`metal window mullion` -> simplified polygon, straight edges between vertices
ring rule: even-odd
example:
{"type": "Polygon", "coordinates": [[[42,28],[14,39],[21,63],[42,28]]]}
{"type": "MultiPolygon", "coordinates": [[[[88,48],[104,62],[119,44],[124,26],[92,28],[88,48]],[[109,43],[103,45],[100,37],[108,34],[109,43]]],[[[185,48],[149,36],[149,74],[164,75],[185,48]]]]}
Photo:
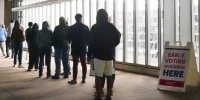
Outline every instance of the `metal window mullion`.
{"type": "MultiPolygon", "coordinates": [[[[199,25],[198,31],[199,33],[198,34],[200,33],[200,1],[198,1],[198,27],[199,25]]],[[[199,60],[199,66],[198,66],[200,70],[200,60],[199,58],[199,60]]],[[[198,35],[198,38],[200,39],[200,35],[198,35]]],[[[200,53],[199,52],[199,56],[200,58],[200,53]]],[[[199,70],[199,75],[200,73],[200,72],[199,70]]],[[[200,45],[200,40],[199,42],[200,45]]],[[[200,47],[199,50],[200,52],[200,47]]]]}
{"type": "Polygon", "coordinates": [[[88,26],[92,27],[92,20],[91,22],[92,18],[91,20],[92,13],[91,2],[91,0],[89,0],[89,23],[90,25],[88,26]]]}
{"type": "Polygon", "coordinates": [[[162,26],[161,22],[162,23],[161,19],[162,21],[162,0],[158,0],[158,66],[161,66],[161,55],[162,57],[161,52],[162,48],[161,50],[162,46],[161,47],[162,43],[161,44],[162,41],[161,36],[162,38],[161,34],[162,32],[161,28],[162,28],[161,24],[162,26]]]}
{"type": "Polygon", "coordinates": [[[138,47],[137,44],[137,40],[138,30],[137,32],[138,28],[138,19],[137,21],[138,17],[138,0],[135,0],[135,41],[134,39],[135,43],[135,51],[134,49],[135,57],[135,61],[133,62],[137,63],[138,55],[137,57],[137,53],[138,49],[137,51],[138,47]]]}
{"type": "Polygon", "coordinates": [[[72,1],[70,1],[70,25],[72,25],[72,19],[73,21],[72,12],[72,1]]]}
{"type": "Polygon", "coordinates": [[[133,13],[133,21],[134,25],[133,26],[134,31],[133,34],[134,39],[133,43],[135,47],[132,48],[134,49],[133,52],[134,50],[133,54],[134,60],[133,58],[133,63],[136,63],[136,35],[137,31],[136,24],[136,10],[137,12],[136,7],[136,0],[134,0],[133,3],[134,8],[133,13]]]}
{"type": "Polygon", "coordinates": [[[125,51],[126,53],[126,40],[125,42],[126,38],[126,33],[127,35],[126,30],[126,25],[127,23],[126,22],[127,10],[126,11],[127,0],[123,0],[123,11],[122,9],[123,13],[123,62],[125,62],[126,55],[125,51]]]}
{"type": "Polygon", "coordinates": [[[149,42],[148,39],[149,29],[148,31],[149,27],[149,21],[148,23],[149,19],[149,0],[145,0],[145,65],[148,65],[148,59],[149,61],[148,57],[149,59],[148,50],[149,48],[148,45],[149,47],[148,42],[149,42]]]}
{"type": "Polygon", "coordinates": [[[113,24],[116,25],[116,10],[115,12],[116,6],[116,0],[113,0],[113,24]]]}

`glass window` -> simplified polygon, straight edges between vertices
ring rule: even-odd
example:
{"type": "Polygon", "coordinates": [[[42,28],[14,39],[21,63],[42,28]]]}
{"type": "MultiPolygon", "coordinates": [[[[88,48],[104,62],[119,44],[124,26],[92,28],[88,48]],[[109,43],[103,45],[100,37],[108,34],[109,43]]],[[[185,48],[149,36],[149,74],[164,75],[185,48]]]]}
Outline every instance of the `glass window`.
{"type": "Polygon", "coordinates": [[[137,12],[136,10],[137,14],[136,12],[137,17],[136,19],[137,23],[137,27],[136,42],[136,46],[137,44],[136,49],[136,63],[141,64],[145,64],[145,0],[137,0],[137,12]]]}
{"type": "Polygon", "coordinates": [[[60,14],[63,18],[66,14],[64,13],[66,13],[65,8],[66,10],[65,6],[65,2],[63,2],[59,5],[61,5],[61,9],[60,10],[61,14],[60,14]]]}
{"type": "MultiPolygon", "coordinates": [[[[105,0],[98,0],[98,9],[105,9],[105,0]]],[[[110,0],[108,0],[108,1],[109,1],[110,0]]]]}
{"type": "Polygon", "coordinates": [[[194,3],[193,10],[194,8],[193,12],[194,16],[193,14],[193,38],[194,50],[197,64],[198,68],[197,66],[198,73],[200,71],[199,66],[199,30],[198,17],[199,17],[198,14],[198,3],[199,1],[198,0],[194,0],[194,3]]]}
{"type": "Polygon", "coordinates": [[[116,50],[116,59],[117,61],[121,61],[122,63],[123,59],[123,0],[115,0],[115,8],[116,6],[115,11],[115,24],[118,30],[120,31],[121,35],[121,40],[119,41],[121,41],[117,47],[116,50]]]}
{"type": "Polygon", "coordinates": [[[96,3],[97,5],[97,1],[95,0],[91,0],[91,9],[90,7],[91,11],[91,25],[95,24],[96,22],[96,18],[97,8],[96,10],[97,6],[96,3]]]}
{"type": "Polygon", "coordinates": [[[148,32],[149,30],[148,36],[149,40],[148,38],[148,44],[149,42],[148,47],[149,45],[148,50],[149,53],[148,58],[149,61],[148,62],[149,64],[147,65],[158,66],[158,0],[150,0],[149,3],[149,20],[148,18],[149,23],[148,32]]]}
{"type": "MultiPolygon", "coordinates": [[[[48,12],[46,13],[46,19],[44,21],[48,21],[49,23],[50,24],[50,20],[51,20],[51,13],[50,13],[51,10],[50,10],[51,9],[51,5],[47,5],[46,10],[48,12]]],[[[43,23],[41,22],[41,24],[43,23]]],[[[52,26],[50,25],[50,26],[52,26]]]]}
{"type": "Polygon", "coordinates": [[[72,23],[70,24],[74,24],[75,22],[76,9],[76,0],[72,0],[71,3],[71,21],[72,23]]]}
{"type": "MultiPolygon", "coordinates": [[[[56,5],[56,9],[55,7],[56,11],[55,14],[52,15],[55,15],[55,25],[57,26],[59,23],[60,11],[61,11],[60,8],[60,4],[58,2],[56,5]]],[[[54,26],[54,28],[55,28],[55,27],[54,26]]]]}
{"type": "Polygon", "coordinates": [[[125,18],[126,16],[125,21],[126,25],[125,32],[126,38],[125,43],[126,41],[125,50],[126,50],[125,53],[125,62],[133,63],[134,59],[134,46],[135,48],[134,43],[134,19],[133,15],[134,9],[134,5],[133,0],[125,0],[125,5],[126,3],[125,9],[126,13],[125,11],[125,18]]]}
{"type": "Polygon", "coordinates": [[[55,26],[56,26],[55,21],[55,16],[51,16],[54,15],[55,15],[55,4],[52,4],[51,6],[50,13],[51,11],[50,16],[51,19],[49,23],[50,25],[50,27],[53,31],[55,26]]]}
{"type": "Polygon", "coordinates": [[[84,0],[84,15],[83,20],[84,18],[84,24],[88,25],[89,26],[90,26],[89,22],[90,23],[89,19],[90,21],[90,15],[89,11],[90,13],[89,6],[89,0],[84,0]]]}
{"type": "Polygon", "coordinates": [[[70,26],[70,2],[66,2],[66,6],[65,11],[66,9],[66,16],[65,14],[66,20],[66,22],[67,20],[70,26]]]}
{"type": "Polygon", "coordinates": [[[115,1],[111,0],[106,0],[106,9],[108,13],[109,19],[110,22],[113,23],[113,5],[114,7],[113,2],[115,1]]]}
{"type": "Polygon", "coordinates": [[[77,13],[78,13],[82,14],[82,0],[77,0],[77,13]]]}

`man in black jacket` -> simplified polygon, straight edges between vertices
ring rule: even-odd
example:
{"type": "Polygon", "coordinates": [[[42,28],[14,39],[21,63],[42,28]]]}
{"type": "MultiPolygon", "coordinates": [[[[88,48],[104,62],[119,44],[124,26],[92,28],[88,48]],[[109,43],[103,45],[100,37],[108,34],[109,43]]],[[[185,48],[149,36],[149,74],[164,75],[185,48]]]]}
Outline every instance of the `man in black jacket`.
{"type": "Polygon", "coordinates": [[[78,65],[79,57],[81,62],[82,68],[82,79],[81,83],[85,83],[86,74],[87,70],[86,61],[86,57],[88,41],[89,30],[88,26],[84,25],[82,22],[82,15],[80,14],[76,14],[75,19],[76,19],[76,23],[73,25],[69,27],[68,34],[69,36],[68,37],[71,43],[71,54],[73,58],[73,79],[67,83],[72,84],[76,84],[77,82],[77,75],[78,65]]]}
{"type": "Polygon", "coordinates": [[[61,67],[60,69],[61,63],[61,59],[62,61],[62,62],[64,69],[64,77],[62,78],[68,78],[68,75],[70,71],[69,70],[69,64],[68,60],[69,52],[69,41],[67,39],[67,35],[68,27],[66,23],[65,23],[66,21],[64,17],[60,17],[59,21],[59,25],[55,27],[55,29],[53,33],[53,44],[55,51],[55,62],[56,66],[55,75],[51,77],[53,78],[51,79],[59,79],[60,73],[61,67]]]}

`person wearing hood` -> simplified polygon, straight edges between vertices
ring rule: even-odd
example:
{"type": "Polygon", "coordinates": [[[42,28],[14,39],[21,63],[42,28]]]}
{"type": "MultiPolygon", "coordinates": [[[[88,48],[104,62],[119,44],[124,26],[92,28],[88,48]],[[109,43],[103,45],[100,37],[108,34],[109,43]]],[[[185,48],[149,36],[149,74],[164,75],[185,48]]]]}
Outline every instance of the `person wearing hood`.
{"type": "Polygon", "coordinates": [[[47,21],[44,21],[42,24],[42,30],[40,30],[37,36],[37,40],[36,40],[39,47],[39,60],[40,58],[39,63],[39,77],[40,79],[43,74],[43,67],[44,55],[45,57],[45,63],[47,67],[47,74],[46,72],[47,78],[51,77],[51,60],[52,44],[52,30],[50,30],[49,25],[47,21]]]}
{"type": "Polygon", "coordinates": [[[95,75],[95,82],[96,90],[97,96],[96,94],[95,100],[102,100],[101,95],[103,90],[102,83],[104,74],[107,80],[107,91],[106,100],[111,100],[113,83],[113,79],[112,75],[114,74],[114,68],[115,50],[116,46],[119,44],[121,35],[120,33],[115,26],[108,21],[108,15],[106,11],[107,10],[101,9],[97,11],[96,24],[93,25],[90,31],[89,40],[88,52],[87,57],[89,63],[92,59],[93,60],[95,75]]]}
{"type": "Polygon", "coordinates": [[[18,66],[19,68],[23,68],[22,64],[21,66],[22,62],[22,54],[23,42],[25,41],[24,30],[22,26],[21,28],[19,21],[16,20],[14,26],[11,37],[12,42],[13,40],[14,52],[14,66],[13,66],[14,68],[17,62],[17,57],[18,59],[19,65],[18,66]]]}
{"type": "Polygon", "coordinates": [[[39,25],[36,23],[34,23],[33,26],[26,35],[26,39],[28,44],[29,56],[29,63],[28,70],[26,71],[31,71],[33,69],[33,65],[35,67],[35,71],[37,71],[38,67],[39,55],[39,48],[36,40],[37,38],[37,37],[39,30],[39,25]]]}

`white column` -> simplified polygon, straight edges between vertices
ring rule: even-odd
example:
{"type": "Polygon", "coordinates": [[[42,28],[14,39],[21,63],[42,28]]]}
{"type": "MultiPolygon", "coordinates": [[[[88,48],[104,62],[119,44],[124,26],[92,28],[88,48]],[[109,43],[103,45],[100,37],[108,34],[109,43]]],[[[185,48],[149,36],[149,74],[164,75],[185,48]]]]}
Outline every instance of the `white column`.
{"type": "Polygon", "coordinates": [[[166,41],[170,41],[170,44],[175,44],[175,5],[174,7],[175,3],[174,0],[165,0],[163,1],[164,9],[164,16],[163,14],[164,20],[164,22],[163,29],[164,27],[163,32],[164,34],[163,35],[164,39],[163,37],[164,42],[166,41]]]}
{"type": "Polygon", "coordinates": [[[0,0],[0,24],[4,24],[4,10],[5,0],[0,0]]]}
{"type": "Polygon", "coordinates": [[[191,42],[192,40],[192,6],[191,2],[192,4],[191,0],[180,0],[180,40],[184,46],[185,44],[186,46],[187,42],[191,42]]]}

